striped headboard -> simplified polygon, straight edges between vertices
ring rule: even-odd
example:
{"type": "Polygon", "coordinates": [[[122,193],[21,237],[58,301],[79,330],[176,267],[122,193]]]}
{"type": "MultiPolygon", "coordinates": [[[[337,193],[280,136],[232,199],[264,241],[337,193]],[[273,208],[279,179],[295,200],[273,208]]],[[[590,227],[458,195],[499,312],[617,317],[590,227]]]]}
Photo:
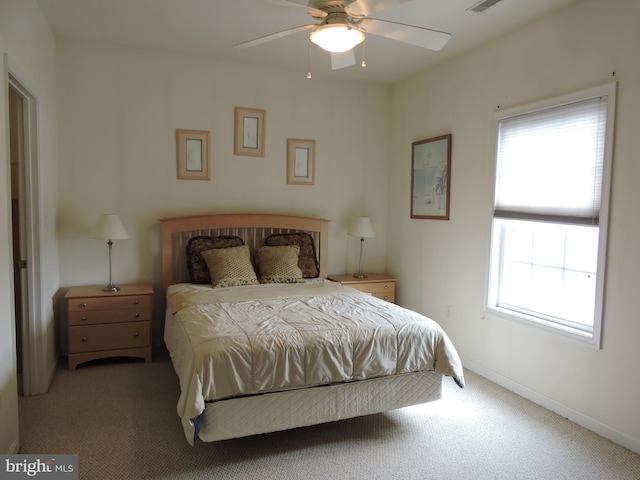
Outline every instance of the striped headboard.
{"type": "Polygon", "coordinates": [[[306,232],[314,238],[321,278],[327,276],[328,228],[328,219],[290,215],[265,213],[218,213],[164,218],[158,219],[161,223],[162,255],[162,280],[163,292],[169,286],[176,283],[189,282],[189,278],[186,261],[186,245],[190,238],[203,235],[207,236],[234,235],[240,237],[251,250],[263,245],[266,237],[272,234],[306,232]]]}

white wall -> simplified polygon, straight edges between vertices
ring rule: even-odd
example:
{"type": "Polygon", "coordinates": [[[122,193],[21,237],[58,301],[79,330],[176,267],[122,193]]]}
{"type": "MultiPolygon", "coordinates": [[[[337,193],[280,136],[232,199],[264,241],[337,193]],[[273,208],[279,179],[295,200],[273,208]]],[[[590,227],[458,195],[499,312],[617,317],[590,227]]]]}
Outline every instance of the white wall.
{"type": "MultiPolygon", "coordinates": [[[[57,182],[55,112],[55,48],[53,36],[35,0],[0,0],[0,54],[6,55],[8,68],[37,100],[38,106],[37,126],[38,130],[37,147],[38,168],[41,179],[47,179],[40,186],[40,204],[35,206],[42,216],[37,224],[43,247],[36,253],[41,259],[41,273],[42,290],[33,303],[35,316],[32,320],[32,326],[38,339],[37,350],[33,358],[40,374],[31,376],[35,383],[31,385],[33,393],[45,392],[57,360],[54,314],[55,295],[58,289],[58,268],[57,245],[55,238],[55,221],[57,182]]],[[[2,70],[0,112],[0,181],[3,186],[0,197],[0,399],[0,453],[14,452],[18,445],[18,428],[13,291],[11,244],[10,178],[6,119],[8,111],[5,104],[7,72],[2,70]]]]}
{"type": "MultiPolygon", "coordinates": [[[[272,212],[312,215],[331,219],[329,273],[357,271],[359,241],[346,235],[350,220],[359,215],[370,215],[378,232],[386,232],[388,135],[390,111],[390,90],[388,86],[315,77],[310,80],[289,72],[219,61],[208,58],[71,41],[58,41],[60,189],[58,234],[60,238],[61,285],[66,286],[81,284],[106,284],[108,271],[106,242],[86,239],[87,233],[100,213],[119,213],[131,239],[113,242],[113,274],[115,283],[152,281],[160,291],[159,236],[158,218],[193,213],[233,211],[272,212]],[[175,129],[207,130],[211,132],[211,181],[177,180],[176,176],[175,129]],[[234,114],[235,106],[266,109],[265,158],[233,156],[234,114]],[[314,186],[286,185],[286,142],[287,138],[316,139],[316,177],[314,186]]],[[[367,243],[366,267],[372,270],[385,270],[386,235],[382,234],[367,243]]],[[[155,338],[162,336],[161,320],[156,317],[155,338]]]]}
{"type": "Polygon", "coordinates": [[[640,149],[640,63],[638,59],[640,3],[635,0],[582,0],[538,21],[395,85],[392,94],[392,148],[389,188],[388,269],[399,277],[399,303],[425,313],[441,323],[470,367],[557,410],[636,451],[640,451],[640,385],[637,381],[640,353],[637,342],[640,337],[639,252],[636,245],[640,232],[640,191],[637,187],[640,177],[637,154],[640,149]],[[484,311],[489,247],[492,183],[492,113],[496,108],[512,106],[613,81],[619,82],[603,336],[601,351],[538,329],[492,316],[484,311]],[[451,221],[409,220],[411,150],[410,142],[452,132],[451,221]]]}

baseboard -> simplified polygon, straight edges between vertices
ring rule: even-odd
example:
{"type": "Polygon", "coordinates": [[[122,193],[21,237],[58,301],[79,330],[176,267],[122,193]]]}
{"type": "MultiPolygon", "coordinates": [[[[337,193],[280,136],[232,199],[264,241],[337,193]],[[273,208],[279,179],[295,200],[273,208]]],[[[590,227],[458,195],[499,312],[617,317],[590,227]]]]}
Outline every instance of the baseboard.
{"type": "Polygon", "coordinates": [[[467,359],[462,359],[463,365],[470,370],[479,375],[557,414],[562,416],[583,427],[595,433],[637,453],[640,453],[640,440],[632,437],[567,406],[556,401],[497,373],[477,363],[467,359]]]}
{"type": "Polygon", "coordinates": [[[8,453],[9,454],[18,454],[19,452],[19,439],[15,439],[12,443],[12,444],[8,453]]]}

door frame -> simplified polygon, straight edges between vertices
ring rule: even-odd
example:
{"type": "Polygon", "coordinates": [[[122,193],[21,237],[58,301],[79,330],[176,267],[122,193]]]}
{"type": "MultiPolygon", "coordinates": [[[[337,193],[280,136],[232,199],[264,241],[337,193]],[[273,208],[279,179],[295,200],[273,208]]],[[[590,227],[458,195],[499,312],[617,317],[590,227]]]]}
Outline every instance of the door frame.
{"type": "Polygon", "coordinates": [[[40,232],[40,196],[38,138],[38,104],[37,99],[30,90],[9,65],[8,74],[3,80],[4,89],[11,85],[22,98],[21,124],[22,130],[22,164],[19,168],[21,184],[19,202],[20,217],[21,259],[26,260],[27,264],[21,275],[22,288],[23,368],[23,394],[27,396],[45,393],[49,387],[49,376],[46,356],[48,351],[44,309],[42,299],[42,276],[40,232]]]}

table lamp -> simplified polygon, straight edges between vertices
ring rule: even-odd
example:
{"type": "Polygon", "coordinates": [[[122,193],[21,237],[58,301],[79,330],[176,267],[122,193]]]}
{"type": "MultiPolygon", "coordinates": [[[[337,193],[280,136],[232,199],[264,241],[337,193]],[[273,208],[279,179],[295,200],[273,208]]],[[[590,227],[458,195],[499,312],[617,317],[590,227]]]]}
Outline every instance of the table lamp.
{"type": "Polygon", "coordinates": [[[361,216],[356,219],[347,233],[351,236],[360,237],[360,245],[359,268],[357,273],[353,274],[353,278],[368,278],[362,271],[362,256],[364,240],[366,238],[373,238],[375,235],[370,217],[361,216]]]}
{"type": "Polygon", "coordinates": [[[99,218],[89,234],[89,238],[96,239],[108,239],[109,259],[109,284],[102,288],[101,290],[107,292],[117,292],[120,288],[113,284],[112,279],[112,240],[117,239],[129,239],[128,235],[118,215],[114,214],[102,214],[99,218]]]}

